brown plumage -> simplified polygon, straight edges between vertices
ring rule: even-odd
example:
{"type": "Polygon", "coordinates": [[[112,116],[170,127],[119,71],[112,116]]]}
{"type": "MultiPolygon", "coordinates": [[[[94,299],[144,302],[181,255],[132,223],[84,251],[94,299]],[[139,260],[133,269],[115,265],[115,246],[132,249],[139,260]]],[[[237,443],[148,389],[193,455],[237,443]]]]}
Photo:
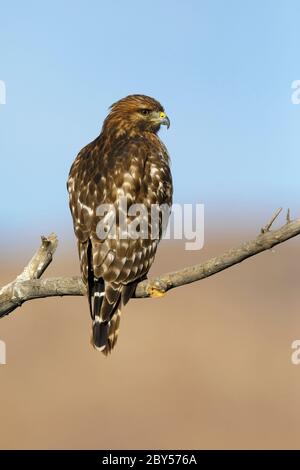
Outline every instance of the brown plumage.
{"type": "Polygon", "coordinates": [[[73,218],[74,230],[77,237],[82,277],[87,287],[90,309],[93,322],[92,344],[106,354],[111,351],[117,340],[122,306],[126,304],[132,295],[137,283],[146,276],[153,262],[159,240],[162,234],[162,218],[159,219],[159,235],[154,237],[150,217],[147,220],[148,236],[131,237],[127,231],[127,239],[121,236],[121,217],[123,213],[127,224],[139,220],[136,229],[142,233],[141,226],[144,219],[128,214],[128,209],[135,204],[144,204],[146,211],[143,216],[150,215],[152,204],[165,205],[170,209],[172,202],[172,181],[167,150],[157,135],[162,124],[169,125],[169,120],[160,103],[152,98],[142,95],[131,95],[113,104],[98,137],[80,151],[71,168],[67,185],[68,186],[70,207],[73,218]],[[107,236],[113,234],[110,216],[113,212],[112,207],[116,212],[115,237],[107,236]],[[105,235],[99,236],[99,222],[101,227],[105,227],[105,235]],[[99,209],[104,203],[109,209],[105,211],[99,209]],[[124,201],[127,205],[127,214],[123,209],[124,201]]]}

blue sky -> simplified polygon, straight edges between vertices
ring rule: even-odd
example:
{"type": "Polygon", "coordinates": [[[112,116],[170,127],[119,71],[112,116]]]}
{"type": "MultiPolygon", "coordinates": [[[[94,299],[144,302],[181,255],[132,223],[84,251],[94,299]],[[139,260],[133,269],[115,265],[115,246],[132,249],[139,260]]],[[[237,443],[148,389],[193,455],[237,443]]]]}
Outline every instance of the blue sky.
{"type": "Polygon", "coordinates": [[[6,105],[0,105],[0,139],[1,173],[0,197],[1,237],[11,237],[19,230],[37,235],[54,230],[60,233],[72,233],[65,183],[70,166],[78,151],[98,134],[110,103],[133,92],[153,95],[162,102],[171,120],[171,128],[161,130],[161,136],[171,153],[176,202],[201,202],[205,204],[207,219],[242,220],[248,215],[268,216],[277,206],[291,207],[293,213],[299,215],[299,137],[300,107],[291,103],[291,83],[300,78],[299,51],[299,2],[290,0],[280,1],[196,0],[178,1],[94,0],[30,1],[0,1],[1,20],[0,37],[0,79],[6,83],[6,105]]]}

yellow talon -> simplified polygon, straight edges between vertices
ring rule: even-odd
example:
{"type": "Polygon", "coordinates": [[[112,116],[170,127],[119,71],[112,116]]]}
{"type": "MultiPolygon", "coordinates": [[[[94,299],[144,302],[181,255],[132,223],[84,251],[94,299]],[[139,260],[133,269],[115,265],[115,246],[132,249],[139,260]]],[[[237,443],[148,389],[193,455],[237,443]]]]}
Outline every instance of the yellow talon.
{"type": "Polygon", "coordinates": [[[165,291],[159,289],[158,287],[154,286],[150,286],[148,289],[148,293],[151,298],[159,298],[164,296],[165,295],[165,291]]]}

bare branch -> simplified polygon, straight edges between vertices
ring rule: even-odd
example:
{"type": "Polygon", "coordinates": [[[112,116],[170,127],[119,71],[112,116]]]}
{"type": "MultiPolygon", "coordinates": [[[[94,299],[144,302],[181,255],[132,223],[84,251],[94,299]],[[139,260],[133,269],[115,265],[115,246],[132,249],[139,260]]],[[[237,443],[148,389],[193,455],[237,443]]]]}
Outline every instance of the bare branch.
{"type": "Polygon", "coordinates": [[[22,272],[16,279],[14,282],[7,285],[0,289],[0,317],[9,313],[22,303],[16,299],[16,302],[13,301],[13,292],[14,287],[19,288],[23,282],[39,279],[52,261],[54,253],[56,250],[58,244],[58,240],[56,235],[53,233],[47,237],[41,236],[42,241],[41,245],[22,272]],[[8,299],[11,291],[11,302],[7,306],[7,310],[5,310],[3,314],[1,310],[2,299],[8,299]]]}
{"type": "MultiPolygon", "coordinates": [[[[202,263],[160,276],[155,279],[146,280],[139,283],[135,292],[135,298],[144,298],[154,296],[153,291],[162,294],[174,288],[201,280],[239,263],[248,258],[256,255],[300,234],[300,219],[288,222],[277,230],[269,230],[272,224],[279,214],[277,210],[269,223],[264,227],[263,232],[254,239],[243,244],[239,247],[229,250],[219,256],[202,263]]],[[[42,245],[21,276],[26,272],[23,278],[18,275],[17,279],[0,290],[0,317],[6,315],[25,302],[33,299],[58,296],[78,296],[87,294],[85,287],[80,277],[60,277],[41,280],[37,279],[50,263],[57,244],[56,235],[52,235],[42,241],[42,245]]]]}

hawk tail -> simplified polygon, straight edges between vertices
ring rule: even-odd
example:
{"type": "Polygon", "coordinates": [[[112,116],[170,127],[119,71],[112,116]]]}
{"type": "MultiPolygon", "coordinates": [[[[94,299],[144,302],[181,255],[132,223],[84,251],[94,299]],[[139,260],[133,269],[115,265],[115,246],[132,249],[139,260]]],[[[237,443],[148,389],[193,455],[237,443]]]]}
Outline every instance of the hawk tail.
{"type": "Polygon", "coordinates": [[[93,330],[92,338],[92,342],[95,348],[102,350],[106,343],[107,333],[107,323],[101,321],[100,312],[103,301],[105,294],[104,287],[104,283],[102,279],[93,278],[94,280],[89,298],[90,308],[91,314],[93,321],[92,332],[93,330]]]}
{"type": "Polygon", "coordinates": [[[131,297],[135,289],[136,283],[126,285],[111,283],[104,283],[103,279],[95,279],[94,282],[92,294],[90,300],[91,311],[93,320],[92,333],[92,343],[95,348],[107,355],[110,353],[116,344],[119,332],[120,325],[121,311],[122,307],[126,304],[131,297]]]}
{"type": "Polygon", "coordinates": [[[119,306],[117,309],[110,320],[107,324],[107,334],[105,346],[102,350],[103,354],[107,356],[112,350],[116,344],[119,333],[120,322],[121,314],[121,309],[119,306]]]}
{"type": "Polygon", "coordinates": [[[119,330],[121,310],[121,297],[120,286],[111,284],[104,283],[103,279],[99,279],[95,278],[90,298],[90,305],[93,322],[92,327],[92,345],[98,350],[102,352],[106,355],[112,350],[116,343],[119,330]]]}

